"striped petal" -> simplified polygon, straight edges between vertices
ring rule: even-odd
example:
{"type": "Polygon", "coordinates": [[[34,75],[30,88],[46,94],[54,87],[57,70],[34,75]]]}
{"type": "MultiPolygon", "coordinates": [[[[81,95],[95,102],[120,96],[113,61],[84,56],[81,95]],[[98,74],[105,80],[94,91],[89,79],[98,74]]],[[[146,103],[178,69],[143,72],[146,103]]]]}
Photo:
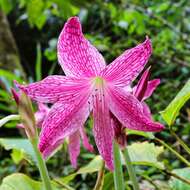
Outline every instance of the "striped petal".
{"type": "Polygon", "coordinates": [[[77,131],[75,132],[69,136],[69,142],[68,146],[69,154],[72,166],[75,168],[77,167],[77,159],[80,153],[80,135],[79,131],[77,131]]]}
{"type": "Polygon", "coordinates": [[[63,143],[65,137],[69,136],[78,130],[80,126],[83,126],[90,112],[89,113],[88,100],[88,95],[83,95],[85,96],[78,97],[73,103],[67,104],[58,103],[54,104],[45,120],[44,120],[41,133],[40,134],[40,139],[39,148],[45,158],[49,156],[59,145],[63,143]]]}
{"type": "Polygon", "coordinates": [[[54,102],[60,101],[68,103],[79,94],[82,90],[89,89],[89,81],[86,79],[80,79],[55,75],[53,76],[49,76],[41,81],[29,84],[30,85],[21,85],[17,83],[18,88],[22,90],[32,99],[38,102],[47,103],[56,103],[54,102]]]}
{"type": "Polygon", "coordinates": [[[82,127],[84,126],[80,127],[80,133],[83,144],[83,145],[88,151],[93,152],[94,150],[93,146],[89,143],[89,140],[86,134],[84,127],[82,127]]]}
{"type": "Polygon", "coordinates": [[[146,91],[145,92],[144,96],[142,100],[145,100],[150,97],[160,83],[160,79],[155,79],[150,81],[149,80],[146,91]]]}
{"type": "Polygon", "coordinates": [[[123,87],[128,86],[138,75],[143,69],[149,58],[151,54],[152,50],[151,45],[151,41],[147,38],[143,43],[138,45],[135,47],[125,51],[123,54],[116,59],[102,71],[102,76],[109,81],[113,81],[114,84],[118,86],[123,87]]]}
{"type": "Polygon", "coordinates": [[[157,131],[161,131],[164,127],[163,125],[157,122],[153,122],[150,118],[149,119],[145,113],[144,114],[142,103],[138,101],[136,97],[130,93],[127,92],[120,88],[110,86],[108,90],[107,91],[109,95],[107,100],[109,103],[109,107],[111,111],[124,126],[130,129],[144,131],[148,131],[152,132],[157,131]]]}
{"type": "Polygon", "coordinates": [[[93,96],[93,116],[94,122],[93,131],[96,143],[98,149],[100,154],[104,160],[106,164],[107,167],[111,170],[113,170],[113,156],[112,158],[113,152],[113,144],[114,132],[111,124],[111,120],[107,102],[105,102],[105,95],[103,89],[104,88],[99,88],[95,93],[93,96]]]}
{"type": "Polygon", "coordinates": [[[47,116],[50,109],[49,107],[44,104],[40,103],[38,103],[38,110],[35,114],[36,123],[37,127],[41,128],[42,126],[42,124],[46,116],[47,116]]]}
{"type": "Polygon", "coordinates": [[[68,20],[63,29],[59,37],[58,42],[57,48],[58,52],[58,60],[60,64],[66,75],[71,76],[79,77],[80,76],[93,76],[97,75],[101,72],[100,71],[104,69],[106,64],[105,63],[104,59],[102,56],[95,47],[91,45],[89,41],[85,39],[84,34],[83,36],[81,25],[79,20],[77,17],[73,17],[68,20]]]}
{"type": "Polygon", "coordinates": [[[148,106],[145,102],[142,102],[143,109],[143,113],[149,118],[152,119],[150,108],[148,106]]]}

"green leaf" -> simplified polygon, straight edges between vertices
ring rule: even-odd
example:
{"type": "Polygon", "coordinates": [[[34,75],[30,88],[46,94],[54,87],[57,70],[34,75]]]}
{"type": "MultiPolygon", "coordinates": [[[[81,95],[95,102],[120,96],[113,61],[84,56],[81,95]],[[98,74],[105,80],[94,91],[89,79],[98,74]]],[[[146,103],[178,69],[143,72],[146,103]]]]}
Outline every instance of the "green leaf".
{"type": "Polygon", "coordinates": [[[77,175],[82,174],[87,174],[96,172],[100,170],[101,169],[103,160],[102,160],[101,156],[97,156],[91,161],[90,162],[90,163],[83,167],[78,170],[77,172],[65,177],[60,179],[55,179],[58,180],[65,182],[63,183],[68,183],[68,182],[73,180],[77,175]]]}
{"type": "Polygon", "coordinates": [[[161,114],[163,118],[167,123],[170,127],[173,124],[175,120],[178,115],[180,110],[185,103],[189,100],[190,96],[190,79],[184,86],[173,100],[164,111],[161,112],[161,114]]]}
{"type": "Polygon", "coordinates": [[[41,29],[44,25],[46,21],[47,18],[45,14],[45,2],[42,0],[30,0],[28,4],[27,5],[27,11],[29,23],[32,25],[30,26],[37,26],[38,29],[41,29]]]}
{"type": "Polygon", "coordinates": [[[109,172],[105,175],[104,180],[104,184],[102,190],[113,190],[114,188],[113,173],[109,172]]]}
{"type": "MultiPolygon", "coordinates": [[[[186,183],[182,182],[182,181],[177,179],[173,177],[172,176],[169,182],[169,184],[172,189],[173,190],[186,190],[190,189],[190,185],[189,185],[186,183]]],[[[176,169],[172,171],[174,173],[182,177],[190,180],[190,168],[183,168],[181,169],[176,169]]]]}
{"type": "Polygon", "coordinates": [[[154,139],[155,138],[152,132],[146,132],[134,130],[128,129],[126,129],[126,133],[127,137],[129,135],[135,135],[142,136],[149,139],[154,139]]]}
{"type": "Polygon", "coordinates": [[[164,166],[162,162],[158,161],[158,157],[164,150],[162,146],[155,146],[155,144],[154,143],[144,142],[142,143],[133,143],[133,144],[128,146],[128,149],[131,160],[133,164],[139,165],[143,165],[152,166],[162,169],[164,168],[164,166]]]}
{"type": "Polygon", "coordinates": [[[3,11],[7,14],[12,10],[13,6],[12,1],[10,0],[0,0],[0,6],[3,11]]]}
{"type": "Polygon", "coordinates": [[[16,163],[14,164],[17,164],[22,160],[24,159],[24,152],[16,149],[13,149],[11,155],[12,160],[16,163]]]}
{"type": "Polygon", "coordinates": [[[32,146],[29,140],[27,139],[14,139],[4,138],[0,138],[0,145],[4,147],[7,150],[13,150],[13,149],[20,152],[20,154],[23,154],[23,158],[27,160],[28,161],[30,162],[28,163],[37,163],[37,162],[34,151],[33,150],[32,146]]]}
{"type": "MultiPolygon", "coordinates": [[[[41,182],[36,181],[21,173],[17,173],[10,175],[4,178],[0,187],[0,190],[42,190],[44,189],[41,182]]],[[[54,186],[56,185],[52,185],[53,188],[51,189],[55,190],[59,190],[54,186]]]]}
{"type": "Polygon", "coordinates": [[[1,77],[5,77],[7,79],[11,81],[16,80],[19,82],[22,82],[22,79],[16,75],[8,71],[1,69],[0,70],[0,75],[1,77]]]}

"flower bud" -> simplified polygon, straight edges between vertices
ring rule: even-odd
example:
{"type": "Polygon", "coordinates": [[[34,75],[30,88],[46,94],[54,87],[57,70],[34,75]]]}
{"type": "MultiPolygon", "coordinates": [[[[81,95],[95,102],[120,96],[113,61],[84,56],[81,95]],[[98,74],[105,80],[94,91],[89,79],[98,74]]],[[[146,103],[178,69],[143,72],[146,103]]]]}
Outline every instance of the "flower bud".
{"type": "Polygon", "coordinates": [[[36,136],[37,131],[35,123],[35,119],[32,106],[31,100],[29,98],[23,91],[17,92],[13,89],[11,89],[13,96],[16,102],[18,107],[18,111],[21,118],[21,121],[24,127],[26,133],[29,139],[35,138],[36,136]]]}
{"type": "Polygon", "coordinates": [[[138,83],[134,92],[135,97],[140,101],[142,100],[147,89],[148,82],[150,77],[150,66],[142,75],[138,83]]]}

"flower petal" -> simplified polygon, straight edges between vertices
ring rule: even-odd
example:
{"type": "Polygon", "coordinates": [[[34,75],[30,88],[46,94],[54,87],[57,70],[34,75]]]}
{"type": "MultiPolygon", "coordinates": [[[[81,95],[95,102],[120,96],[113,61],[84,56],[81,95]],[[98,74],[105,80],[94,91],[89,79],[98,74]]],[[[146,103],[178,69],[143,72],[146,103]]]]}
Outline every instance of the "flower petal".
{"type": "Polygon", "coordinates": [[[80,133],[83,144],[84,147],[91,152],[95,151],[94,150],[93,146],[90,144],[87,136],[85,130],[83,126],[81,127],[80,127],[79,131],[80,129],[80,133]]]}
{"type": "Polygon", "coordinates": [[[56,148],[61,144],[63,143],[64,138],[72,134],[78,130],[80,126],[83,126],[90,112],[89,113],[88,100],[88,96],[86,95],[87,96],[82,96],[76,99],[75,102],[68,104],[56,103],[51,109],[48,115],[44,121],[43,123],[42,130],[40,134],[40,139],[39,148],[45,158],[49,156],[54,150],[56,148]]]}
{"type": "Polygon", "coordinates": [[[65,101],[68,103],[71,99],[76,97],[80,91],[84,90],[89,88],[89,81],[86,79],[80,79],[55,75],[53,76],[49,76],[44,79],[41,81],[29,84],[30,85],[24,85],[16,84],[18,88],[22,90],[32,99],[39,102],[46,103],[54,103],[58,101],[65,101]]]}
{"type": "Polygon", "coordinates": [[[104,94],[103,89],[97,89],[97,90],[93,96],[93,116],[94,122],[93,131],[97,147],[101,156],[102,156],[105,161],[107,167],[111,170],[113,170],[113,145],[114,132],[112,127],[111,125],[111,121],[108,105],[105,101],[105,97],[104,94]]]}
{"type": "Polygon", "coordinates": [[[142,102],[143,110],[143,112],[146,116],[147,117],[151,119],[152,119],[150,108],[148,106],[145,102],[142,102]]]}
{"type": "Polygon", "coordinates": [[[118,88],[114,86],[115,87],[109,87],[107,91],[109,95],[108,98],[109,106],[111,111],[124,126],[130,129],[144,131],[152,131],[152,132],[156,131],[160,131],[165,128],[164,127],[163,125],[157,122],[153,122],[150,118],[149,119],[143,111],[143,108],[142,103],[137,100],[135,96],[130,93],[127,92],[120,88],[118,88]]]}
{"type": "Polygon", "coordinates": [[[63,29],[59,37],[58,42],[57,48],[58,50],[58,59],[60,64],[66,75],[71,76],[93,76],[97,75],[101,72],[100,71],[104,69],[106,65],[103,57],[102,56],[95,47],[91,45],[89,41],[85,39],[84,34],[83,36],[81,25],[79,20],[77,17],[73,17],[68,20],[63,29]]]}
{"type": "Polygon", "coordinates": [[[113,81],[114,84],[120,86],[120,87],[124,87],[130,84],[130,82],[134,80],[142,70],[147,62],[151,54],[152,50],[151,45],[151,41],[147,38],[143,43],[138,45],[135,47],[125,51],[125,52],[116,59],[102,71],[102,76],[106,78],[109,81],[113,81]]]}
{"type": "Polygon", "coordinates": [[[150,81],[149,80],[146,91],[142,100],[145,100],[151,96],[154,91],[160,83],[160,79],[155,79],[150,81]]]}
{"type": "Polygon", "coordinates": [[[150,66],[142,75],[136,86],[133,88],[133,93],[136,98],[140,101],[142,100],[144,96],[147,89],[148,81],[150,77],[150,66]]]}
{"type": "Polygon", "coordinates": [[[35,114],[36,123],[37,127],[41,128],[42,126],[42,124],[45,118],[49,112],[50,108],[44,104],[40,103],[38,103],[38,110],[35,114]]]}
{"type": "Polygon", "coordinates": [[[72,166],[75,168],[77,167],[77,159],[80,153],[80,135],[79,131],[77,131],[75,132],[69,136],[69,142],[68,146],[69,154],[72,166]]]}

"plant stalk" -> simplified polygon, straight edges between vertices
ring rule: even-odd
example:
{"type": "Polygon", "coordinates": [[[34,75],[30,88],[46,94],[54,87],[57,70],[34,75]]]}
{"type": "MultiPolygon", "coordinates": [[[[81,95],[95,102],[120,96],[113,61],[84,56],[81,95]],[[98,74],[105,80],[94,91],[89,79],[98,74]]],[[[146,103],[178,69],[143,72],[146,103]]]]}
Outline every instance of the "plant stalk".
{"type": "Polygon", "coordinates": [[[161,170],[162,172],[177,179],[189,185],[190,185],[190,180],[180,176],[172,172],[165,169],[161,170]]]}
{"type": "Polygon", "coordinates": [[[38,151],[37,143],[38,145],[38,141],[37,138],[32,138],[34,139],[30,139],[32,145],[37,159],[37,162],[40,173],[44,187],[45,187],[45,190],[52,190],[51,184],[47,169],[46,165],[39,150],[38,151]]]}
{"type": "Polygon", "coordinates": [[[170,132],[176,139],[179,143],[184,149],[189,155],[190,153],[190,149],[184,141],[179,137],[178,136],[171,128],[170,132]]]}
{"type": "Polygon", "coordinates": [[[96,182],[95,186],[93,190],[102,190],[104,182],[104,172],[105,166],[104,162],[102,162],[102,166],[98,173],[97,181],[96,182]]]}
{"type": "Polygon", "coordinates": [[[120,152],[119,145],[118,146],[117,142],[114,141],[114,152],[113,150],[114,154],[114,182],[115,190],[124,190],[124,181],[123,174],[122,165],[120,152]]]}
{"type": "Polygon", "coordinates": [[[157,141],[169,150],[174,154],[175,154],[178,159],[179,159],[189,167],[190,167],[190,162],[187,160],[176,151],[171,147],[163,141],[157,138],[154,139],[157,141]]]}
{"type": "Polygon", "coordinates": [[[140,190],[138,182],[136,176],[133,166],[132,166],[130,158],[127,147],[124,149],[124,155],[123,153],[125,161],[129,175],[130,179],[132,183],[133,189],[136,190],[140,190]]]}

